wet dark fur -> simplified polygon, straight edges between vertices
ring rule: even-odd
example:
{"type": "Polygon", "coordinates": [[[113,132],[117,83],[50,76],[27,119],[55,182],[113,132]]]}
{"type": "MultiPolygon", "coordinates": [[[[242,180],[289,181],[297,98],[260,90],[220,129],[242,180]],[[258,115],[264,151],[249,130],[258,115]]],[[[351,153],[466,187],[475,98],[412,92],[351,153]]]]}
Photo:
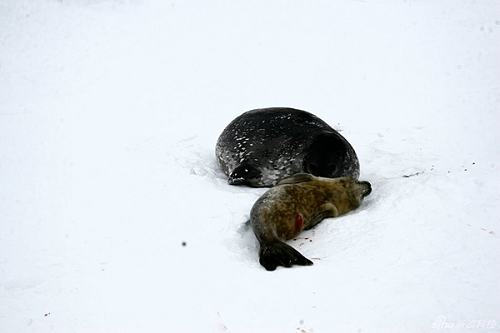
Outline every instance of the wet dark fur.
{"type": "Polygon", "coordinates": [[[357,179],[359,175],[359,163],[355,151],[346,139],[322,120],[309,112],[290,108],[278,108],[254,109],[244,113],[232,121],[224,130],[218,140],[216,147],[216,157],[223,170],[228,177],[228,182],[233,185],[245,185],[257,187],[273,186],[281,179],[285,178],[297,173],[306,172],[318,176],[331,178],[347,176],[357,179]]]}
{"type": "Polygon", "coordinates": [[[253,230],[260,244],[260,263],[268,270],[274,270],[278,266],[289,267],[293,265],[312,265],[311,261],[283,241],[296,237],[303,230],[310,229],[326,218],[339,216],[359,207],[363,198],[371,192],[371,185],[367,182],[361,182],[349,177],[330,179],[315,177],[309,174],[298,174],[285,179],[262,195],[254,205],[251,211],[250,222],[253,230]]]}

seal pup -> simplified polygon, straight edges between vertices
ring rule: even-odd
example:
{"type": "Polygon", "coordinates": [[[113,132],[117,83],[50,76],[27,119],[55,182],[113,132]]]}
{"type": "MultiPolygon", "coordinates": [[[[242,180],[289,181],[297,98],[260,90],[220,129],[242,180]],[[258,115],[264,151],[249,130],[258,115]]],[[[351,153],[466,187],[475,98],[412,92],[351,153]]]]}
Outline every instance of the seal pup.
{"type": "Polygon", "coordinates": [[[291,108],[276,107],[272,108],[257,109],[246,112],[234,119],[223,131],[219,137],[216,146],[216,157],[222,169],[227,176],[230,185],[246,185],[254,187],[269,187],[275,185],[279,180],[297,173],[309,173],[316,176],[332,178],[347,176],[357,179],[359,175],[359,161],[353,148],[347,140],[325,122],[316,116],[308,112],[291,108]]]}
{"type": "Polygon", "coordinates": [[[303,256],[295,249],[284,242],[297,236],[301,231],[310,229],[326,218],[339,216],[359,207],[364,197],[371,193],[371,186],[369,182],[356,180],[349,177],[344,177],[332,179],[318,177],[308,174],[297,174],[283,180],[262,195],[253,206],[250,215],[250,224],[260,244],[259,259],[260,263],[267,270],[275,270],[277,266],[291,267],[293,265],[312,265],[311,261],[303,256]]]}

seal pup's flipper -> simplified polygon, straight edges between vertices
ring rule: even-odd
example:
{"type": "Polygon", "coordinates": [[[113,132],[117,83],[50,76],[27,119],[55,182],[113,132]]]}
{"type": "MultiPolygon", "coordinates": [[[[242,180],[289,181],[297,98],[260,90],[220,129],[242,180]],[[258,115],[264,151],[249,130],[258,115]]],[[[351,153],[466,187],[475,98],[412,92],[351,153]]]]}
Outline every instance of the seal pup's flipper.
{"type": "Polygon", "coordinates": [[[235,168],[230,174],[227,182],[231,185],[246,185],[253,186],[257,187],[259,181],[261,177],[261,173],[258,169],[247,162],[243,162],[235,168]]]}
{"type": "Polygon", "coordinates": [[[319,211],[318,213],[314,214],[311,218],[311,223],[304,228],[304,230],[309,230],[316,226],[318,224],[324,219],[332,217],[335,217],[339,215],[338,211],[334,204],[333,204],[329,202],[320,206],[319,211]]]}
{"type": "Polygon", "coordinates": [[[290,267],[294,265],[303,265],[301,266],[313,265],[313,262],[306,258],[296,250],[292,247],[283,242],[279,241],[274,242],[265,244],[261,244],[260,253],[260,257],[259,262],[266,270],[271,271],[275,270],[279,266],[290,267]]]}
{"type": "Polygon", "coordinates": [[[293,184],[311,181],[316,179],[313,175],[306,173],[298,173],[283,179],[279,181],[276,185],[293,184]]]}

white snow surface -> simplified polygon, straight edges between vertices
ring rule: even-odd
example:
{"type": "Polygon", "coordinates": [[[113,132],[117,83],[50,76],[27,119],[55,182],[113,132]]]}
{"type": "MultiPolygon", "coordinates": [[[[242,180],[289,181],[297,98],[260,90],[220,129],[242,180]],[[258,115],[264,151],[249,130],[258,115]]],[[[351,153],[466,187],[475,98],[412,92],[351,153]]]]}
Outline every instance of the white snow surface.
{"type": "Polygon", "coordinates": [[[492,0],[394,1],[212,1],[0,0],[0,332],[389,332],[500,332],[500,171],[500,2],[492,0]],[[310,111],[335,127],[353,144],[361,163],[361,179],[371,181],[374,190],[359,209],[343,217],[327,220],[290,243],[315,265],[267,272],[258,264],[258,245],[252,231],[243,227],[254,201],[266,190],[228,186],[213,156],[217,137],[230,121],[246,110],[271,106],[288,106],[310,111]]]}

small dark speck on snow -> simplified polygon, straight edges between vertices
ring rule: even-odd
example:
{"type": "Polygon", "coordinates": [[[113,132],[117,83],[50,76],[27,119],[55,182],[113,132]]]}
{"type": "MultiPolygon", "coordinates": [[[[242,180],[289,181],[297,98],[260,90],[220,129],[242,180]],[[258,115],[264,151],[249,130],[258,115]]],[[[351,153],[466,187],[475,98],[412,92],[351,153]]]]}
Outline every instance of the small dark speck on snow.
{"type": "Polygon", "coordinates": [[[406,175],[401,176],[404,178],[408,178],[412,177],[417,176],[423,173],[424,172],[417,172],[412,174],[406,175]]]}
{"type": "Polygon", "coordinates": [[[184,241],[181,243],[183,247],[184,247],[188,244],[184,241]]]}

